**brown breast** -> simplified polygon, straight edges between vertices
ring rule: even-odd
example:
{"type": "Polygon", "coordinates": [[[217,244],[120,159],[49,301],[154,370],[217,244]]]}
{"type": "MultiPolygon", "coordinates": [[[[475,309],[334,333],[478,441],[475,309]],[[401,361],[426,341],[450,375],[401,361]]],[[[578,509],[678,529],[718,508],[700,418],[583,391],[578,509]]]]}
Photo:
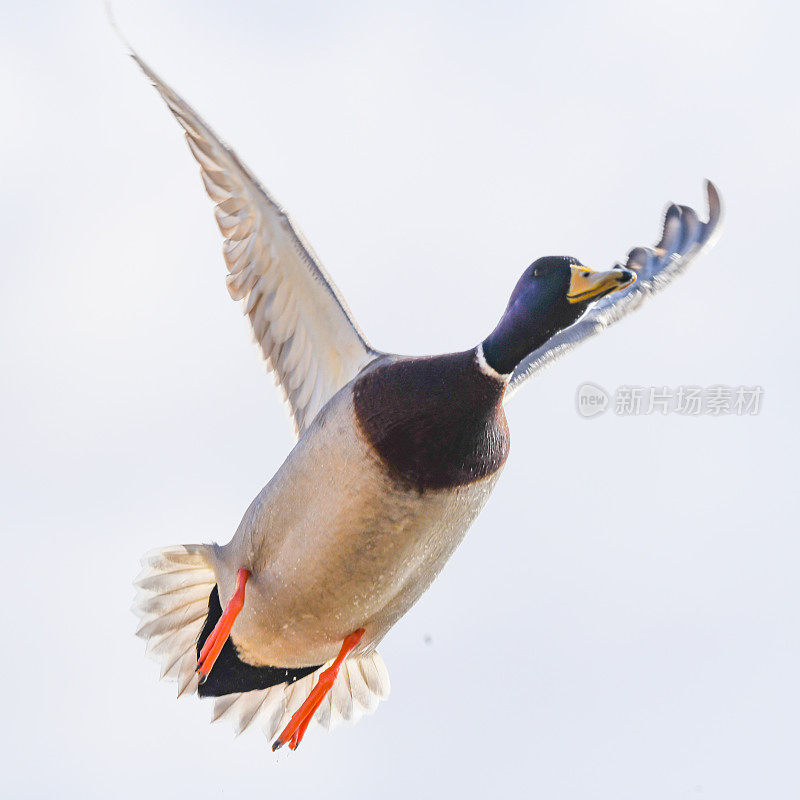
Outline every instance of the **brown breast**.
{"type": "Polygon", "coordinates": [[[377,367],[356,380],[354,387],[354,407],[360,429],[392,476],[418,490],[452,488],[484,478],[501,468],[509,454],[510,438],[502,403],[504,384],[484,374],[479,368],[473,350],[468,352],[421,358],[411,358],[377,367]]]}

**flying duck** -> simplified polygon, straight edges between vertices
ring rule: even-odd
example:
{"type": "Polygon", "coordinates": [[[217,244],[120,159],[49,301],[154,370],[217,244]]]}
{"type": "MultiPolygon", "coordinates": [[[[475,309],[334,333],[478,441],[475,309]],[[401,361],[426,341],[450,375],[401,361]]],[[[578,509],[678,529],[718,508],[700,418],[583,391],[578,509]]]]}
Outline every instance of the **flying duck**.
{"type": "Polygon", "coordinates": [[[258,720],[273,748],[298,746],[312,720],[325,727],[372,712],[389,691],[388,672],[376,649],[385,635],[430,586],[488,499],[508,457],[510,437],[503,406],[522,384],[563,353],[624,316],[673,280],[712,241],[721,217],[720,196],[712,183],[705,182],[709,211],[706,223],[688,206],[671,205],[666,209],[661,237],[655,247],[632,249],[624,265],[593,271],[571,256],[540,257],[524,270],[496,327],[475,348],[423,358],[383,353],[369,344],[321,263],[290,217],[208,125],[131,50],[133,57],[184,129],[223,234],[228,293],[243,304],[258,344],[285,397],[298,439],[279,469],[252,502],[228,544],[186,544],[158,549],[143,556],[134,608],[141,621],[137,631],[167,677],[178,679],[178,693],[215,697],[214,718],[232,718],[238,733],[258,720]]]}

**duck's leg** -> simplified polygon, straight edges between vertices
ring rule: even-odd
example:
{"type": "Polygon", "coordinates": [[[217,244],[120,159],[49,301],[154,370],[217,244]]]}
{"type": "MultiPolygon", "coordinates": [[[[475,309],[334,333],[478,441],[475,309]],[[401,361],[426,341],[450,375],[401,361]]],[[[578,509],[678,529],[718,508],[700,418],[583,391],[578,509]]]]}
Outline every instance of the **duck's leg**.
{"type": "Polygon", "coordinates": [[[223,647],[229,636],[233,623],[244,605],[245,591],[245,585],[251,573],[246,569],[240,569],[237,574],[236,588],[234,593],[211,633],[208,636],[199,654],[196,671],[200,676],[200,683],[204,682],[208,676],[223,647]]]}
{"type": "Polygon", "coordinates": [[[321,673],[317,682],[304,702],[291,718],[288,724],[271,747],[274,752],[288,742],[292,751],[299,745],[314,714],[332,687],[338,675],[340,667],[348,655],[360,642],[365,630],[360,628],[345,638],[338,656],[330,666],[321,673]]]}

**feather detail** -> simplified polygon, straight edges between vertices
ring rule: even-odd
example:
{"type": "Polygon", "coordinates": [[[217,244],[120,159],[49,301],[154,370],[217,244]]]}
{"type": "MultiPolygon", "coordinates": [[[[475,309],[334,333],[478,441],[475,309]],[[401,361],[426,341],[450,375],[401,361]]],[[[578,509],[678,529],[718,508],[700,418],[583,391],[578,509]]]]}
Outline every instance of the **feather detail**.
{"type": "Polygon", "coordinates": [[[525,381],[581,342],[598,333],[639,307],[647,299],[668,285],[703,251],[713,245],[719,232],[722,213],[720,195],[712,182],[705,181],[709,213],[707,222],[701,222],[696,212],[687,206],[671,204],[665,210],[660,239],[653,248],[636,247],[630,251],[624,267],[637,273],[637,280],[628,288],[607,296],[595,304],[577,321],[557,334],[523,360],[514,371],[504,397],[504,402],[508,401],[525,381]]]}
{"type": "Polygon", "coordinates": [[[196,691],[196,643],[208,612],[208,598],[216,582],[216,576],[207,558],[205,545],[190,545],[164,548],[147,554],[142,558],[142,570],[134,584],[137,591],[132,611],[141,619],[136,635],[147,640],[147,654],[161,664],[160,677],[178,681],[179,696],[190,689],[196,691]]]}
{"type": "MultiPolygon", "coordinates": [[[[208,613],[209,596],[217,582],[205,545],[166,547],[147,554],[142,560],[142,570],[136,581],[137,592],[132,611],[141,619],[137,635],[147,640],[147,654],[160,663],[160,678],[178,681],[178,696],[196,693],[199,680],[195,671],[198,639],[208,613]]],[[[229,719],[237,735],[257,723],[271,742],[307,697],[329,663],[297,681],[242,693],[233,693],[214,698],[212,722],[229,719]]],[[[362,656],[352,656],[345,661],[330,692],[315,715],[314,723],[326,730],[344,721],[354,721],[374,711],[389,694],[388,672],[379,654],[374,651],[362,656]]]]}
{"type": "Polygon", "coordinates": [[[243,301],[257,341],[288,402],[298,436],[302,434],[331,396],[358,374],[377,354],[365,339],[336,288],[299,230],[273,197],[267,193],[230,148],[226,146],[188,104],[166,84],[131,49],[131,54],[184,130],[188,147],[199,165],[205,189],[215,205],[215,218],[224,238],[223,255],[229,271],[227,287],[232,299],[243,301]],[[273,355],[276,345],[295,339],[300,343],[283,360],[273,355]]]}

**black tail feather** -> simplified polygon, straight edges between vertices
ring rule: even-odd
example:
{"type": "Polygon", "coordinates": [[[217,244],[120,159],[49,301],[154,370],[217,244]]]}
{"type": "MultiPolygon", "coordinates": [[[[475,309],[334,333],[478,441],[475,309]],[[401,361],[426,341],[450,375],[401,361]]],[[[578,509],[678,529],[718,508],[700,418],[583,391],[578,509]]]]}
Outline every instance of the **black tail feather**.
{"type": "MultiPolygon", "coordinates": [[[[267,666],[254,666],[246,663],[240,659],[235,646],[229,637],[225,643],[208,677],[198,688],[198,694],[202,697],[216,697],[229,694],[264,689],[283,683],[292,683],[317,670],[321,665],[299,668],[290,668],[267,666]]],[[[198,656],[205,642],[222,614],[217,585],[214,587],[209,597],[209,612],[197,642],[197,652],[198,656]]]]}

